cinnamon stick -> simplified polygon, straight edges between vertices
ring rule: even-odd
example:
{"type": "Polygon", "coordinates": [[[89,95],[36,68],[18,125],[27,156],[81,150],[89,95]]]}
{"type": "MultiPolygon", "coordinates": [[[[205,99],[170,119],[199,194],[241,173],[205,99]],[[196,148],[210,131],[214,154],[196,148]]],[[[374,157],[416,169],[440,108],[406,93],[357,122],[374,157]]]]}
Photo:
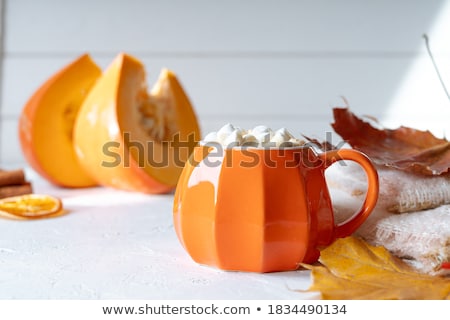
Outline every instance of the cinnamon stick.
{"type": "Polygon", "coordinates": [[[31,183],[27,182],[24,183],[20,185],[16,185],[0,186],[0,199],[8,197],[23,195],[32,193],[32,187],[31,183]]]}
{"type": "Polygon", "coordinates": [[[7,170],[9,171],[0,170],[0,187],[5,186],[17,185],[21,185],[26,184],[24,171],[22,169],[18,169],[16,170],[7,170]]]}

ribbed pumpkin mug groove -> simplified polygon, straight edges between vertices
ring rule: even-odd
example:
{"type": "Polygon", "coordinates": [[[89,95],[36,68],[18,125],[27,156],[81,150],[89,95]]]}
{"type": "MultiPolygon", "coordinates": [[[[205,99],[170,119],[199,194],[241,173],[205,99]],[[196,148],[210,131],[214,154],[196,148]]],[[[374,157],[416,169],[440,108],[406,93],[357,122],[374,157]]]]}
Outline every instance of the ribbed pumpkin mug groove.
{"type": "Polygon", "coordinates": [[[368,157],[362,153],[351,149],[342,149],[318,153],[310,146],[283,148],[232,148],[226,149],[205,145],[200,145],[195,148],[180,177],[175,194],[173,214],[174,226],[180,242],[196,263],[212,266],[226,270],[261,272],[285,271],[298,269],[300,263],[313,263],[320,257],[319,249],[331,244],[335,239],[351,235],[369,216],[376,204],[378,196],[378,176],[375,168],[368,157]],[[348,160],[355,161],[363,168],[367,175],[368,187],[365,199],[360,209],[344,222],[337,224],[334,219],[332,204],[325,178],[325,170],[338,160],[348,160]]]}

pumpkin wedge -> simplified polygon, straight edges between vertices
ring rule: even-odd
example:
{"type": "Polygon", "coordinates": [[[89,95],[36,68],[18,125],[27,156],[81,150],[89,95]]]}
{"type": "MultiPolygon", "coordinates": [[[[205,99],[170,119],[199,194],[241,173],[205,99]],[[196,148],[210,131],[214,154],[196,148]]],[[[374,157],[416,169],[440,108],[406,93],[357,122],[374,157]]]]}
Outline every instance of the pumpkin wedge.
{"type": "Polygon", "coordinates": [[[75,120],[82,102],[95,82],[101,76],[101,70],[88,55],[84,54],[60,70],[48,79],[30,98],[22,110],[19,121],[19,137],[23,154],[32,168],[49,181],[57,185],[67,187],[87,187],[97,184],[85,171],[79,163],[73,147],[73,128],[75,120]]]}
{"type": "Polygon", "coordinates": [[[147,90],[145,67],[139,60],[122,52],[117,56],[98,81],[84,101],[75,124],[74,135],[74,144],[80,162],[84,168],[99,184],[115,188],[146,193],[165,193],[171,191],[176,185],[184,165],[200,136],[199,127],[195,113],[175,74],[165,68],[151,91],[147,90]]]}

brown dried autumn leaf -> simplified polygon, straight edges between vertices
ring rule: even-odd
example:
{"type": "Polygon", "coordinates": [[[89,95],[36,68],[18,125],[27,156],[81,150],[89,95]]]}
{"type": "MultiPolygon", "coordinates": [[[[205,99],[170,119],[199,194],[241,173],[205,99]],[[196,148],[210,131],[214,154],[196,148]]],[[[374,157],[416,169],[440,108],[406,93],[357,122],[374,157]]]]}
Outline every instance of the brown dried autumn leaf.
{"type": "Polygon", "coordinates": [[[332,245],[321,251],[320,261],[323,266],[302,265],[312,271],[313,284],[307,291],[320,291],[323,299],[446,299],[450,299],[450,278],[426,275],[415,272],[411,267],[398,258],[392,255],[383,247],[370,245],[360,238],[348,237],[334,241],[332,245]]]}
{"type": "Polygon", "coordinates": [[[398,169],[429,175],[438,175],[450,172],[450,142],[445,139],[440,139],[436,137],[428,131],[422,131],[406,127],[401,127],[395,130],[389,129],[382,130],[375,128],[368,123],[358,118],[346,108],[333,108],[335,122],[332,125],[335,131],[354,148],[366,154],[377,164],[384,165],[398,169]]]}

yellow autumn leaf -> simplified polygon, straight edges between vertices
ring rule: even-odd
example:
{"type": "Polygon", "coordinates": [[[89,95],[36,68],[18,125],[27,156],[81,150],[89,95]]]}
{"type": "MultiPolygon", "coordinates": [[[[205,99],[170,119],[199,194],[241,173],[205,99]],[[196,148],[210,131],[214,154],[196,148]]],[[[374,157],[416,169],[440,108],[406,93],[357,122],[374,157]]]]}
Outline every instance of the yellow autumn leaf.
{"type": "Polygon", "coordinates": [[[347,237],[336,241],[330,246],[321,251],[320,261],[321,265],[315,266],[303,264],[304,268],[311,269],[313,282],[308,291],[319,291],[324,299],[331,299],[335,300],[350,299],[450,299],[450,278],[420,274],[402,260],[390,254],[388,250],[381,246],[373,246],[356,237],[347,237]]]}

